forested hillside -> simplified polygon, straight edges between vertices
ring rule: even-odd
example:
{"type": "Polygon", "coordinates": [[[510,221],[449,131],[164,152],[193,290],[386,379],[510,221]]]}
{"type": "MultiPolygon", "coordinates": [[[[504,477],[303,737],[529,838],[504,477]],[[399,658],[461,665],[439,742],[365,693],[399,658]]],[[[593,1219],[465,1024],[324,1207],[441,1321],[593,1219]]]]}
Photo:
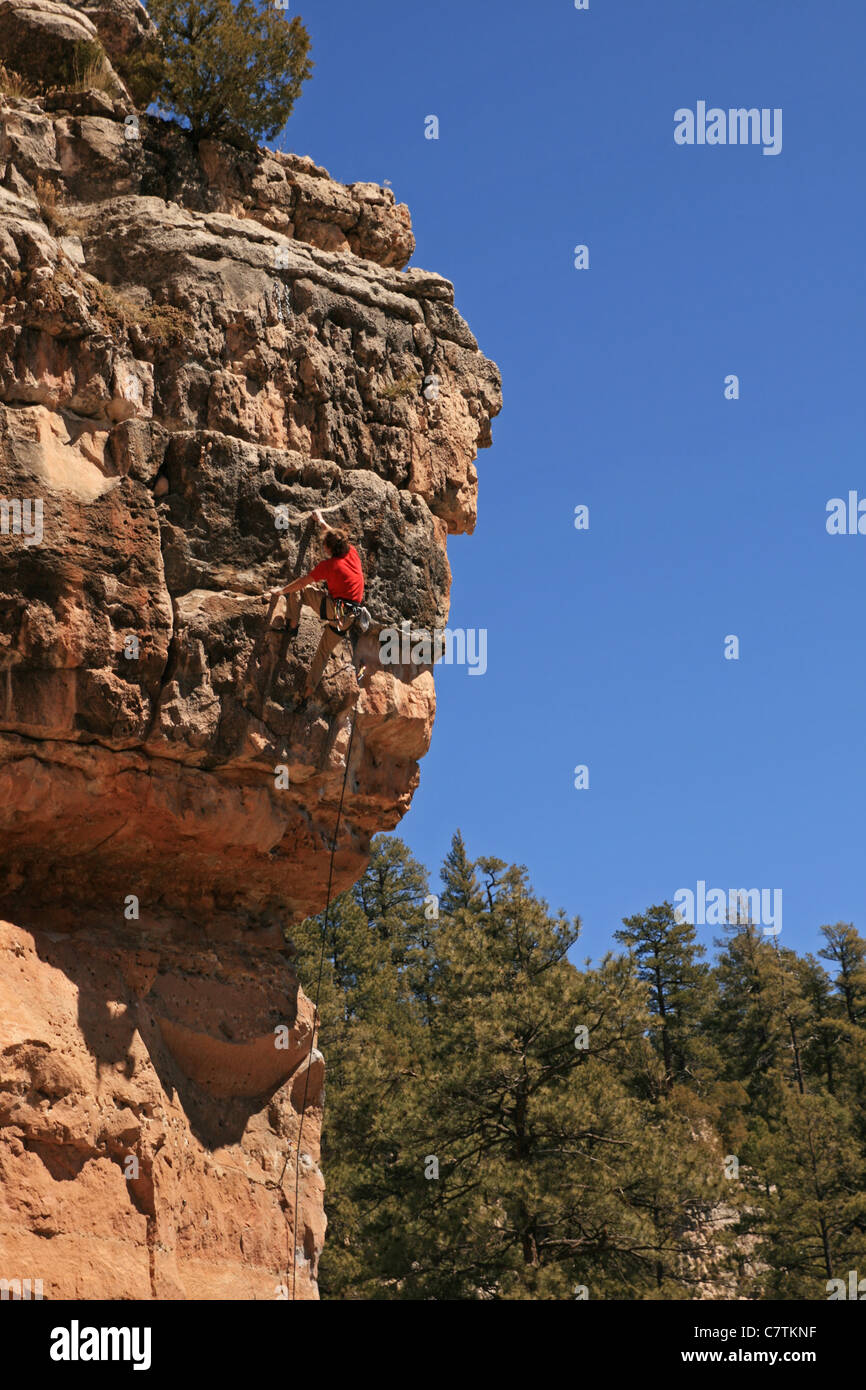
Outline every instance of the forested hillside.
{"type": "MultiPolygon", "coordinates": [[[[426,873],[398,838],[378,837],[368,871],[330,910],[322,962],[320,1045],[328,1061],[323,1158],[329,1231],[321,1266],[322,1296],[346,1299],[827,1299],[829,1282],[866,1263],[866,942],[850,923],[816,928],[816,953],[800,957],[746,919],[729,924],[709,955],[667,902],[623,921],[610,953],[595,965],[572,963],[581,928],[534,895],[526,870],[488,857],[472,862],[458,831],[441,871],[441,890],[431,894],[426,873]]],[[[323,921],[318,917],[293,930],[301,976],[312,985],[319,972],[323,921]]]]}

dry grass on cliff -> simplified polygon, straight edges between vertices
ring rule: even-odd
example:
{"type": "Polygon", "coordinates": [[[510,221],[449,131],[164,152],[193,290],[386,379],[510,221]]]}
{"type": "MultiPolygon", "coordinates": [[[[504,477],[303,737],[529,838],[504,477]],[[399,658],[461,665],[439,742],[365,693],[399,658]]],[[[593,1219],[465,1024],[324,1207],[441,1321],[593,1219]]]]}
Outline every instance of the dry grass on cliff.
{"type": "Polygon", "coordinates": [[[379,394],[386,399],[395,399],[413,394],[421,384],[423,377],[419,374],[413,374],[397,380],[382,388],[379,394]]]}
{"type": "MultiPolygon", "coordinates": [[[[80,319],[82,306],[98,321],[101,328],[117,341],[133,333],[143,340],[137,347],[147,345],[160,349],[171,347],[189,337],[193,329],[192,321],[185,312],[173,305],[140,302],[127,293],[87,275],[76,274],[62,264],[57,264],[49,281],[41,281],[38,292],[41,310],[60,319],[80,319]]],[[[18,270],[12,278],[17,289],[26,294],[26,275],[18,270]]],[[[44,194],[47,204],[46,221],[55,216],[50,194],[44,194]]]]}
{"type": "Polygon", "coordinates": [[[36,198],[43,218],[54,236],[80,235],[86,228],[85,222],[65,211],[59,201],[58,191],[55,185],[39,176],[36,181],[35,190],[36,198]]]}
{"type": "Polygon", "coordinates": [[[122,93],[119,83],[101,43],[95,40],[86,40],[77,42],[70,56],[65,56],[54,65],[53,71],[46,70],[44,79],[27,80],[0,62],[0,95],[16,98],[31,98],[58,92],[80,93],[95,90],[116,98],[122,93]]]}
{"type": "Polygon", "coordinates": [[[110,285],[97,282],[95,286],[95,294],[98,310],[112,325],[125,332],[137,327],[145,338],[160,347],[170,346],[182,340],[192,332],[193,326],[187,314],[173,305],[153,303],[144,306],[130,296],[110,285]]]}
{"type": "Polygon", "coordinates": [[[118,82],[102,44],[97,40],[80,40],[75,44],[71,54],[65,53],[39,87],[40,92],[50,95],[58,93],[81,93],[95,90],[116,98],[119,94],[118,82]]]}
{"type": "Polygon", "coordinates": [[[105,51],[98,42],[83,41],[76,45],[72,66],[72,79],[66,90],[73,92],[100,91],[112,96],[117,94],[117,83],[112,73],[105,51]]]}
{"type": "Polygon", "coordinates": [[[32,96],[34,92],[33,87],[15,72],[0,64],[0,94],[16,98],[26,98],[32,96]]]}

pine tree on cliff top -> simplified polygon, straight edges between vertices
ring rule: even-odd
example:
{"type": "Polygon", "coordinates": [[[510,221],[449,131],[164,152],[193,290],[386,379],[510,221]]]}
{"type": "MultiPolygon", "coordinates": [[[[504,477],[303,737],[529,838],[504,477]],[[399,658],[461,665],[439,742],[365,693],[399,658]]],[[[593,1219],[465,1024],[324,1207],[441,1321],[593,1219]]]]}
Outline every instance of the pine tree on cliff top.
{"type": "Polygon", "coordinates": [[[312,70],[309,36],[299,16],[290,19],[270,5],[258,6],[254,0],[149,0],[148,9],[158,28],[158,38],[150,43],[147,58],[149,96],[187,122],[193,139],[218,138],[245,143],[272,139],[284,126],[312,70]]]}

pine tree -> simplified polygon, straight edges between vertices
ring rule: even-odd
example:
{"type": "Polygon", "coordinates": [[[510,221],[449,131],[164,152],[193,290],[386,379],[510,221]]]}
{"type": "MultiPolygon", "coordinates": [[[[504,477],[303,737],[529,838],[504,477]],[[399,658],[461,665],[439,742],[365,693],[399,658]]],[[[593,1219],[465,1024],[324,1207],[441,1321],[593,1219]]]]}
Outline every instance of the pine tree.
{"type": "Polygon", "coordinates": [[[437,1009],[431,1021],[433,1074],[415,1113],[407,1113],[403,1178],[407,1207],[424,1251],[400,1278],[401,1296],[420,1298],[571,1299],[584,1287],[592,1297],[656,1297],[661,1286],[680,1296],[690,1287],[684,1256],[689,1247],[684,1214],[692,1191],[696,1206],[708,1199],[711,1176],[705,1153],[678,1117],[670,1115],[665,1131],[653,1127],[650,1107],[635,1099],[633,1077],[644,1064],[646,1015],[643,990],[628,959],[606,958],[596,970],[578,971],[567,958],[579,935],[579,923],[553,913],[532,893],[524,869],[489,858],[477,861],[485,882],[480,902],[443,918],[437,934],[437,1009]],[[438,1179],[421,1181],[423,1159],[436,1158],[438,1179]]]}
{"type": "MultiPolygon", "coordinates": [[[[534,895],[525,869],[488,856],[472,861],[458,830],[441,870],[443,893],[438,901],[427,893],[426,874],[399,839],[377,837],[364,878],[329,909],[320,1005],[320,1043],[329,1067],[323,1148],[329,1233],[320,1273],[322,1296],[345,1299],[573,1299],[679,1299],[699,1296],[826,1297],[826,1282],[862,1265],[866,1238],[864,943],[847,923],[826,929],[823,956],[839,967],[834,980],[814,956],[799,957],[744,919],[731,922],[716,965],[708,968],[693,932],[665,903],[627,919],[617,937],[629,953],[579,968],[570,961],[581,927],[534,895]],[[739,1158],[738,1181],[728,1167],[739,1158]]],[[[296,930],[301,978],[315,978],[321,939],[321,917],[296,930]]]]}
{"type": "Polygon", "coordinates": [[[851,1114],[831,1096],[801,1091],[789,1086],[783,1092],[776,1117],[758,1139],[756,1159],[766,1177],[767,1193],[754,1226],[761,1238],[759,1255],[761,1267],[755,1281],[762,1297],[782,1299],[826,1299],[826,1282],[862,1264],[866,1247],[866,1163],[851,1127],[851,1114]]]}
{"type": "Polygon", "coordinates": [[[750,920],[728,923],[727,938],[716,943],[722,949],[713,973],[720,992],[710,1028],[723,1056],[727,1076],[746,1085],[753,1108],[762,1109],[782,1077],[803,1089],[803,1026],[810,1012],[801,992],[794,954],[781,950],[750,920]]]}
{"type": "Polygon", "coordinates": [[[147,54],[148,71],[139,75],[150,95],[187,122],[194,140],[221,138],[237,142],[273,138],[286,122],[313,68],[309,59],[310,37],[298,16],[290,20],[269,5],[258,7],[254,0],[149,0],[148,9],[158,28],[158,37],[147,54]]]}
{"type": "Polygon", "coordinates": [[[452,915],[460,909],[475,910],[480,904],[480,892],[474,863],[469,859],[461,832],[459,828],[453,835],[450,849],[443,863],[440,875],[445,890],[440,897],[440,911],[452,915]]]}
{"type": "MultiPolygon", "coordinates": [[[[330,906],[325,944],[325,965],[319,1004],[319,1045],[326,1058],[327,1101],[323,1121],[322,1158],[327,1177],[326,1208],[330,1229],[319,1271],[323,1298],[383,1298],[394,1257],[391,1249],[395,1233],[399,1236],[399,1193],[392,1176],[401,1129],[401,1088],[416,1086],[423,1075],[426,1033],[409,963],[416,952],[427,884],[424,871],[400,840],[379,836],[372,843],[369,867],[360,881],[330,906]]],[[[299,951],[297,967],[301,979],[316,979],[324,916],[304,921],[292,934],[299,951]]]]}
{"type": "Polygon", "coordinates": [[[797,961],[800,990],[809,1010],[809,1027],[803,1055],[804,1062],[808,1076],[831,1095],[836,1094],[839,1075],[844,1066],[844,1043],[845,1032],[840,1012],[838,999],[834,997],[832,981],[818,960],[811,954],[797,961]]]}
{"type": "Polygon", "coordinates": [[[866,943],[850,922],[821,927],[827,945],[817,952],[822,958],[834,963],[838,967],[833,983],[833,996],[836,1006],[838,1037],[836,1073],[834,1092],[850,1106],[862,1145],[866,1148],[866,943]]]}
{"type": "Polygon", "coordinates": [[[815,960],[800,960],[794,952],[768,940],[749,922],[733,924],[716,970],[722,993],[717,1014],[721,1048],[728,1070],[740,1079],[747,1094],[747,1132],[741,1153],[747,1212],[739,1233],[760,1235],[758,1263],[751,1291],[761,1297],[810,1298],[822,1297],[823,1284],[864,1238],[863,1153],[858,1147],[850,1109],[828,1090],[828,1074],[837,1093],[840,1049],[835,1035],[845,1022],[831,1017],[828,981],[815,960]]]}
{"type": "Polygon", "coordinates": [[[669,902],[649,908],[645,913],[623,919],[625,929],[616,931],[614,938],[627,947],[635,962],[639,978],[649,984],[651,1023],[650,1035],[663,1060],[663,1083],[669,1093],[676,1082],[694,1081],[711,1059],[701,1029],[709,1007],[711,988],[709,966],[703,961],[704,949],[697,941],[694,926],[680,918],[669,902]]]}
{"type": "Polygon", "coordinates": [[[828,944],[817,952],[822,959],[835,962],[838,967],[836,987],[843,1000],[847,1020],[851,1025],[866,1024],[866,943],[851,923],[840,923],[831,926],[827,925],[820,929],[828,944]]]}

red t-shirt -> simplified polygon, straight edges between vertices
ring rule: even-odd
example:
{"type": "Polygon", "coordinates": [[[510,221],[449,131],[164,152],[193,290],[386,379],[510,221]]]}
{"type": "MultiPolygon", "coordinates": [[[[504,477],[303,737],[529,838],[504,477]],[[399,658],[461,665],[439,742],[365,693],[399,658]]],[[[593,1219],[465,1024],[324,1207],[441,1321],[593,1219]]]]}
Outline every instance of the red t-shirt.
{"type": "Polygon", "coordinates": [[[364,597],[364,580],[361,560],[355,548],[350,546],[347,554],[340,558],[331,557],[319,563],[309,574],[309,579],[315,581],[326,581],[331,595],[336,598],[345,598],[360,603],[364,597]]]}

